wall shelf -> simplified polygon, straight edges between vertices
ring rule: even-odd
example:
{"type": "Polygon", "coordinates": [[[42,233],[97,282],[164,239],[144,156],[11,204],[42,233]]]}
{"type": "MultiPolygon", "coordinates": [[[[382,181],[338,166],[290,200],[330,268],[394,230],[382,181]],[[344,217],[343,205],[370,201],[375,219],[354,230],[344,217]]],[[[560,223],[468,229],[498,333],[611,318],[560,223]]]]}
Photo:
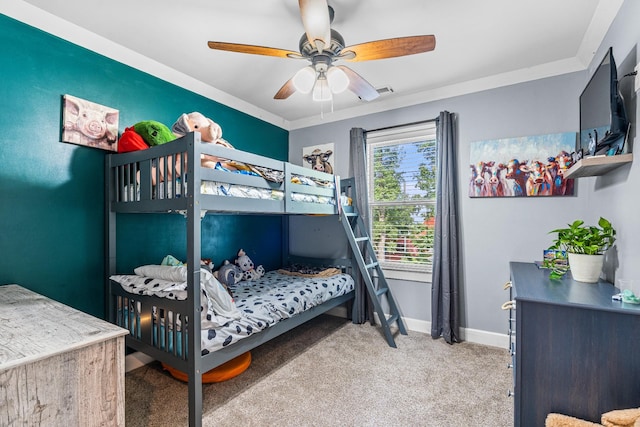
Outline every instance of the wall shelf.
{"type": "Polygon", "coordinates": [[[632,162],[633,158],[632,152],[627,154],[623,154],[611,156],[594,156],[581,159],[566,172],[564,176],[567,179],[579,178],[583,177],[603,175],[627,163],[632,162]]]}

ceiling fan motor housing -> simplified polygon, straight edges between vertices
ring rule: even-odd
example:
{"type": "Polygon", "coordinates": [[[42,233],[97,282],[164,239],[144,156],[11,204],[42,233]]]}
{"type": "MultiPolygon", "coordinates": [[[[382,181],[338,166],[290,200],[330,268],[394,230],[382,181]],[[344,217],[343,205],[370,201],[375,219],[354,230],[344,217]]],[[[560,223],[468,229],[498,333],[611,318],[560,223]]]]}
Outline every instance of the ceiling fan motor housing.
{"type": "MultiPolygon", "coordinates": [[[[331,29],[331,42],[329,46],[324,48],[321,55],[329,56],[332,58],[338,55],[345,48],[345,43],[343,38],[340,33],[333,29],[331,29]]],[[[319,54],[317,49],[308,39],[306,33],[301,36],[299,43],[299,50],[302,55],[310,59],[319,54]]]]}

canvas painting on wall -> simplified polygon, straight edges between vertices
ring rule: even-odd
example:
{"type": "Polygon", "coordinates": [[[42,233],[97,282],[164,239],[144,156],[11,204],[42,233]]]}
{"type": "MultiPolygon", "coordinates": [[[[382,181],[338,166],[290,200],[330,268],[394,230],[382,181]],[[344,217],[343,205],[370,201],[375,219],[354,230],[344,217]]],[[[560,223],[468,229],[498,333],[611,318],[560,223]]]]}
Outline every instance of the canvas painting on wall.
{"type": "Polygon", "coordinates": [[[334,143],[326,143],[328,144],[314,145],[316,146],[303,147],[303,166],[326,173],[333,174],[333,166],[334,160],[333,156],[334,152],[334,143]]]}
{"type": "Polygon", "coordinates": [[[64,95],[63,100],[62,121],[63,121],[61,141],[111,151],[117,151],[117,141],[118,131],[119,111],[115,109],[107,107],[79,98],[69,95],[64,95]]]}
{"type": "Polygon", "coordinates": [[[576,133],[553,134],[474,142],[470,144],[470,164],[469,197],[479,198],[490,197],[528,197],[551,196],[573,196],[574,188],[573,179],[565,179],[564,174],[571,166],[573,162],[571,152],[575,149],[576,133]]]}

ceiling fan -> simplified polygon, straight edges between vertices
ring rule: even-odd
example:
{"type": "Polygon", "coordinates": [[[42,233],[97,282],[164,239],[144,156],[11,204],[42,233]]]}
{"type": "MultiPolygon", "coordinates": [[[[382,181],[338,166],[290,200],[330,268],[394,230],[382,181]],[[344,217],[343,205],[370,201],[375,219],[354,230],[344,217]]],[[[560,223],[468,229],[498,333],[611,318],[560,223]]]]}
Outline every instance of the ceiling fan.
{"type": "Polygon", "coordinates": [[[377,90],[361,76],[347,66],[341,65],[334,65],[334,61],[343,60],[353,62],[397,57],[432,51],[435,47],[435,35],[423,35],[403,37],[372,41],[346,47],[342,35],[330,27],[334,14],[333,8],[327,4],[327,0],[299,0],[300,11],[305,31],[299,42],[299,53],[290,50],[252,45],[210,41],[208,45],[210,49],[296,59],[306,59],[312,64],[301,69],[281,87],[273,99],[286,99],[295,92],[308,93],[313,91],[313,100],[318,101],[327,101],[332,99],[332,93],[337,93],[348,89],[365,101],[371,101],[379,96],[377,90]]]}

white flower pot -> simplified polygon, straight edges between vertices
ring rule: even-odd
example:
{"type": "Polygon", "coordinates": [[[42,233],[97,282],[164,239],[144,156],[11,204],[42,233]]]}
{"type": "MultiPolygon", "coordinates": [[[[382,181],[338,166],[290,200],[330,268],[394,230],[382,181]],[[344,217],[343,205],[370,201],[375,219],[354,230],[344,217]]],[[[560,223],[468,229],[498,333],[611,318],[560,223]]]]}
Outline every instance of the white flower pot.
{"type": "Polygon", "coordinates": [[[604,261],[604,255],[591,255],[568,253],[568,259],[571,272],[574,280],[587,283],[597,283],[600,277],[604,261]]]}

